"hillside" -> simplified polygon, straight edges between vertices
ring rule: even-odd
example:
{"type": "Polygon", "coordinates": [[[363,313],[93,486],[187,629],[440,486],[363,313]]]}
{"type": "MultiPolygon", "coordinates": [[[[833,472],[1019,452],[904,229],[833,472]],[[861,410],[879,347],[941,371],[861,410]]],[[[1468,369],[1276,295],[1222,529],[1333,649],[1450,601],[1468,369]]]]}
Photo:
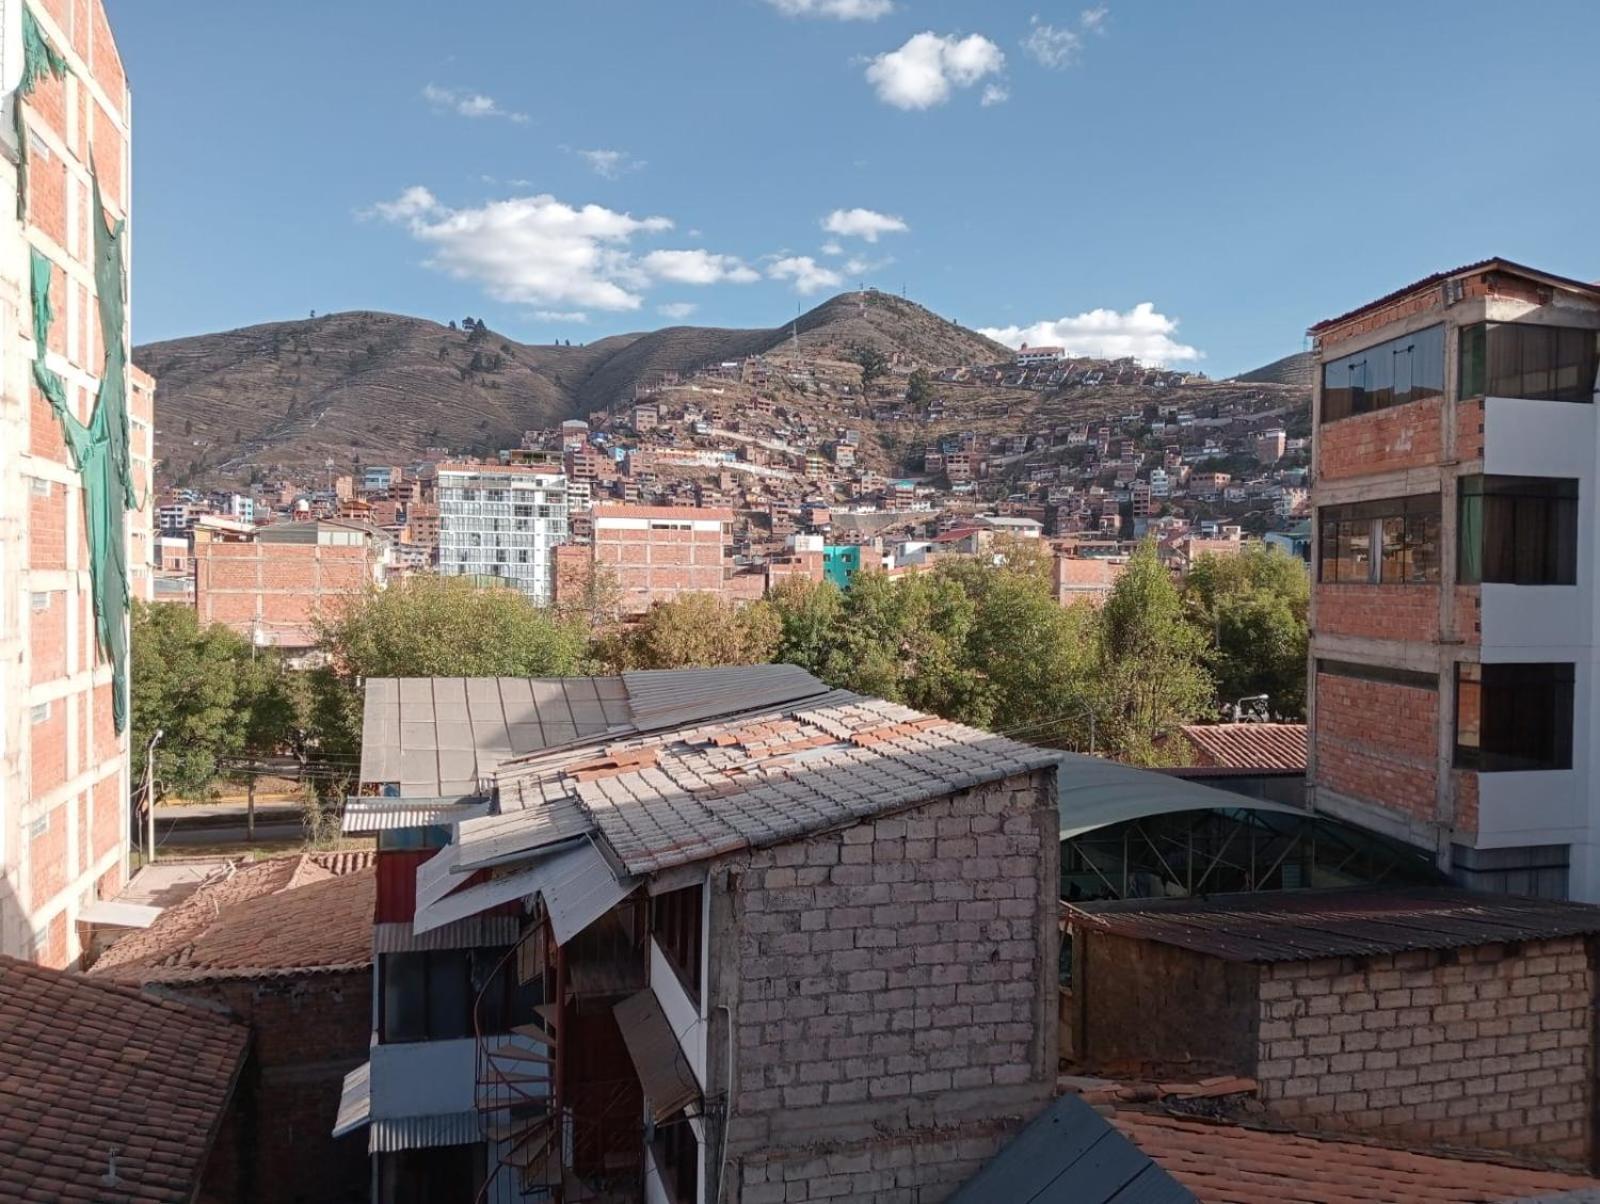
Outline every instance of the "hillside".
{"type": "Polygon", "coordinates": [[[1314,370],[1313,357],[1308,351],[1287,356],[1249,372],[1230,378],[1237,383],[1281,384],[1310,389],[1313,383],[1314,370]]]}
{"type": "Polygon", "coordinates": [[[724,360],[735,360],[787,347],[797,335],[804,353],[826,357],[866,343],[909,363],[936,366],[1001,361],[1008,349],[902,298],[872,291],[838,296],[787,324],[769,329],[735,330],[683,326],[608,338],[580,347],[522,344],[496,333],[459,331],[425,319],[374,312],[342,313],[143,345],[135,349],[135,361],[158,380],[157,454],[165,481],[229,484],[322,468],[326,461],[407,462],[431,445],[472,452],[516,445],[524,431],[630,400],[635,387],[724,360]]]}

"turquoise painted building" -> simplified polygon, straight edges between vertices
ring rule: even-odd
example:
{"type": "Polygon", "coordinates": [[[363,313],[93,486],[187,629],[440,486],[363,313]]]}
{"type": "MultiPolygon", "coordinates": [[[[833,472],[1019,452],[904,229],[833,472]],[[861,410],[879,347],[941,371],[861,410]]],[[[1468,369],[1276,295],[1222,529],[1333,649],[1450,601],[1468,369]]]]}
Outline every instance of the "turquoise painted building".
{"type": "Polygon", "coordinates": [[[824,545],[824,575],[826,580],[832,583],[841,590],[848,589],[854,576],[860,572],[862,567],[862,547],[858,545],[824,545]]]}

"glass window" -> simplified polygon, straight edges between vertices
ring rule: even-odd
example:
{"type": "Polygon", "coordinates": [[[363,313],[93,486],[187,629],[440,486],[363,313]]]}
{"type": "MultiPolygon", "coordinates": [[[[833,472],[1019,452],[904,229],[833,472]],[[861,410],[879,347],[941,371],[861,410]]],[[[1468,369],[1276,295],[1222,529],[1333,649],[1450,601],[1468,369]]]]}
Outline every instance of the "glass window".
{"type": "Polygon", "coordinates": [[[1433,326],[1331,361],[1324,366],[1321,419],[1324,423],[1442,395],[1444,372],[1444,326],[1433,326]]]}
{"type": "Polygon", "coordinates": [[[1464,583],[1482,582],[1527,585],[1570,585],[1576,582],[1578,503],[1578,483],[1575,479],[1497,476],[1463,476],[1459,482],[1458,577],[1464,583]]]}
{"type": "Polygon", "coordinates": [[[1570,769],[1572,764],[1574,667],[1571,663],[1481,664],[1459,663],[1457,669],[1456,734],[1455,765],[1487,772],[1570,769]]]}
{"type": "Polygon", "coordinates": [[[1592,403],[1600,361],[1596,331],[1521,323],[1490,323],[1468,327],[1461,330],[1459,397],[1466,398],[1482,396],[1592,403]]]}
{"type": "Polygon", "coordinates": [[[1438,495],[1420,495],[1350,505],[1321,508],[1319,576],[1323,583],[1388,584],[1425,584],[1439,581],[1441,527],[1438,495]]]}

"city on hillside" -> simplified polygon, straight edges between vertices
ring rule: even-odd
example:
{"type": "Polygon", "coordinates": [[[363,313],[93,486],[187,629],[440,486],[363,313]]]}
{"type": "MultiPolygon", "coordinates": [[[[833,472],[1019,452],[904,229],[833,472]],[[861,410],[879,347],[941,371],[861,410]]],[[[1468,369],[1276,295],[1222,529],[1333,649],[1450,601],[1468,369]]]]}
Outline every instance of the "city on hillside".
{"type": "MultiPolygon", "coordinates": [[[[1600,1201],[1600,774],[1595,741],[1600,265],[1563,195],[1434,188],[1494,145],[1580,145],[1586,109],[1547,98],[1588,78],[1600,12],[1574,0],[1510,11],[1467,2],[1443,32],[1424,10],[1357,0],[1331,24],[1299,12],[986,5],[957,22],[933,0],[617,0],[614,13],[493,1],[426,18],[403,5],[151,6],[124,0],[0,0],[0,327],[13,351],[0,374],[0,1201],[123,1204],[1570,1204],[1600,1201]],[[1494,103],[1447,123],[1416,46],[1493,66],[1494,103]],[[1346,172],[1306,136],[1360,149],[1346,172]]],[[[1571,195],[1593,193],[1600,167],[1568,155],[1571,195]]]]}

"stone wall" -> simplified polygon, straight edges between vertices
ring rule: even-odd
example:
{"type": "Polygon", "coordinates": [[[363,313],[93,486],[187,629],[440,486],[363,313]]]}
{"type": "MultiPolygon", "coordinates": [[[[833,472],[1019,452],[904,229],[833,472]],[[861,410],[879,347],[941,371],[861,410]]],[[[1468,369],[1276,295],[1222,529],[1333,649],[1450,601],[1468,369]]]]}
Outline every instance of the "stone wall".
{"type": "MultiPolygon", "coordinates": [[[[820,837],[756,852],[726,876],[713,897],[713,941],[738,953],[717,967],[713,998],[729,999],[734,1038],[728,1152],[730,1202],[825,1198],[904,1199],[934,1204],[956,1188],[1052,1096],[1056,1067],[1058,817],[1050,773],[1018,776],[820,837]],[[839,1168],[820,1175],[796,1169],[815,1159],[837,1159],[839,1168]]],[[[727,1040],[726,1029],[710,1043],[715,1058],[727,1040]]]]}
{"type": "Polygon", "coordinates": [[[1594,971],[1583,941],[1572,937],[1517,946],[1495,944],[1449,951],[1414,951],[1367,959],[1331,959],[1264,966],[1260,990],[1260,1056],[1257,1073],[1262,1098],[1273,1112],[1303,1127],[1368,1133],[1399,1141],[1498,1150],[1581,1163],[1590,1158],[1594,1086],[1594,971]]]}

